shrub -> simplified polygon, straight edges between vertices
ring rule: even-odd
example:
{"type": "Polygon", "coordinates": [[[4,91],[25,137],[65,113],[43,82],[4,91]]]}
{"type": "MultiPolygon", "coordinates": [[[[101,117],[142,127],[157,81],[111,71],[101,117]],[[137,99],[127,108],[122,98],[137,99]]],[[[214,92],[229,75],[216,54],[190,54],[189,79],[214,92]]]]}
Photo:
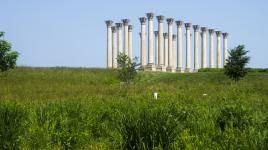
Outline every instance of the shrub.
{"type": "Polygon", "coordinates": [[[132,60],[126,55],[122,53],[121,52],[118,56],[117,60],[119,71],[118,69],[119,75],[119,77],[122,82],[130,83],[134,79],[137,74],[137,67],[140,65],[136,62],[137,60],[137,58],[136,58],[132,60]]]}

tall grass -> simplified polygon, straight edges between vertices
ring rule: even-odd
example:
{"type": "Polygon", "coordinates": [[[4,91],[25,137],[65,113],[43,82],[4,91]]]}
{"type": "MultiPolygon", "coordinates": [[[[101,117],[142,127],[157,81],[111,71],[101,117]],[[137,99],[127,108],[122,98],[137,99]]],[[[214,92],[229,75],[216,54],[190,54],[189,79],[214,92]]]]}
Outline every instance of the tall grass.
{"type": "Polygon", "coordinates": [[[139,73],[135,83],[127,86],[120,85],[115,70],[71,68],[18,68],[5,75],[0,75],[0,149],[268,149],[268,73],[252,73],[235,85],[220,72],[204,72],[192,74],[148,73],[139,73]],[[152,92],[159,92],[159,100],[153,99],[152,92]]]}

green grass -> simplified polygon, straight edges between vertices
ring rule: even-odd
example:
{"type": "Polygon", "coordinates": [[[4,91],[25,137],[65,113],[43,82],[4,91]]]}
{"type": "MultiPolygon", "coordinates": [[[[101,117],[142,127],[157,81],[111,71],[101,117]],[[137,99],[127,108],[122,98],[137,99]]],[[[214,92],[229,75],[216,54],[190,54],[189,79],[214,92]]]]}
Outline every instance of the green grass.
{"type": "Polygon", "coordinates": [[[128,85],[120,84],[116,70],[73,68],[36,68],[20,67],[13,70],[0,74],[0,149],[268,149],[268,72],[251,72],[238,83],[233,83],[220,71],[210,72],[212,71],[186,74],[140,72],[133,84],[128,85]],[[153,100],[153,92],[159,92],[159,100],[153,100]]]}

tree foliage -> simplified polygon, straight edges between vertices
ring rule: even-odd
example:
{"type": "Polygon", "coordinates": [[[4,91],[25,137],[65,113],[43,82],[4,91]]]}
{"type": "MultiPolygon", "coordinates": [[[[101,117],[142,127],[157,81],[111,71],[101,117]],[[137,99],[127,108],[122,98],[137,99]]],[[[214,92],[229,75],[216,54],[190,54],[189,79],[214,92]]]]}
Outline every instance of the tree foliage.
{"type": "Polygon", "coordinates": [[[10,43],[2,39],[2,37],[3,37],[5,33],[4,32],[0,32],[0,71],[6,71],[15,67],[16,65],[16,61],[19,55],[19,53],[15,51],[11,51],[12,47],[10,43]]]}
{"type": "Polygon", "coordinates": [[[233,49],[232,48],[229,52],[229,56],[227,60],[227,64],[224,67],[224,72],[228,77],[236,82],[240,80],[242,78],[247,74],[247,70],[245,67],[248,63],[250,59],[250,57],[246,56],[248,52],[249,51],[245,50],[245,46],[243,45],[239,45],[233,49]]]}
{"type": "Polygon", "coordinates": [[[132,60],[126,55],[122,53],[119,53],[117,60],[118,66],[119,77],[122,82],[130,83],[135,77],[137,73],[137,67],[140,65],[137,62],[137,57],[136,57],[132,60]]]}

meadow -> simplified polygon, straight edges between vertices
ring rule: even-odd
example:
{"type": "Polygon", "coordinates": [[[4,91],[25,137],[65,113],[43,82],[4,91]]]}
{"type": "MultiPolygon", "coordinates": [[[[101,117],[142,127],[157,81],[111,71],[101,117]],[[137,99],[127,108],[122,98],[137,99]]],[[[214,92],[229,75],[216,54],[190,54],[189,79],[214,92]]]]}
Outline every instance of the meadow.
{"type": "Polygon", "coordinates": [[[20,67],[0,74],[0,149],[122,149],[252,149],[268,149],[268,72],[251,72],[243,79],[237,83],[232,82],[220,71],[207,71],[196,73],[173,73],[139,72],[134,82],[128,85],[120,83],[116,70],[75,68],[41,68],[20,67]],[[159,94],[157,100],[153,98],[154,91],[159,94]]]}

